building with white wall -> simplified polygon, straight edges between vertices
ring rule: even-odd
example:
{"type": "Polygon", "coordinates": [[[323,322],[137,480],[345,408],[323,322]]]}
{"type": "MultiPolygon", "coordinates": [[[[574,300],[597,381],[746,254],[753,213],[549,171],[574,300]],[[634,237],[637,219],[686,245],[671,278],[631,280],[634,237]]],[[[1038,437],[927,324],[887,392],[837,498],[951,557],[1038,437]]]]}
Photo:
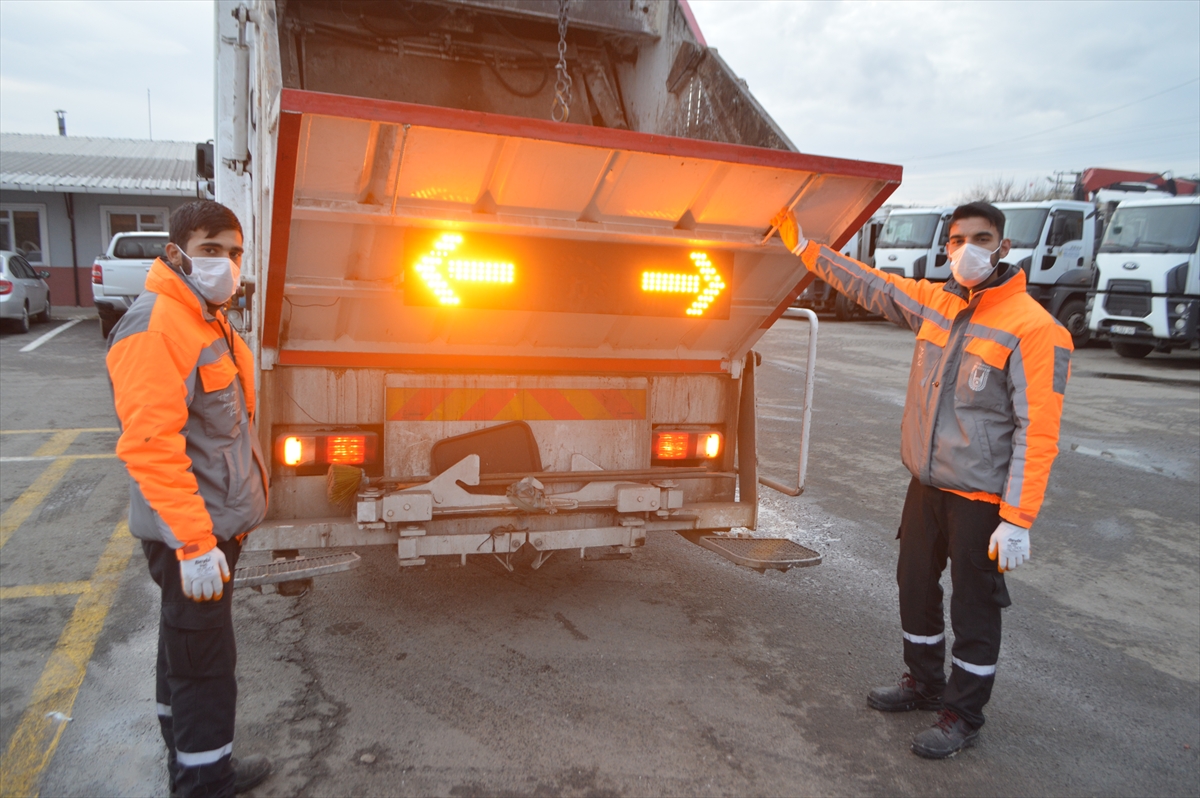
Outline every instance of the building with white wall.
{"type": "Polygon", "coordinates": [[[166,230],[170,213],[181,204],[205,196],[205,183],[196,179],[195,142],[180,142],[4,133],[0,135],[0,249],[21,251],[34,267],[51,271],[51,293],[55,305],[91,305],[90,270],[94,258],[105,250],[113,233],[143,230],[166,230]]]}

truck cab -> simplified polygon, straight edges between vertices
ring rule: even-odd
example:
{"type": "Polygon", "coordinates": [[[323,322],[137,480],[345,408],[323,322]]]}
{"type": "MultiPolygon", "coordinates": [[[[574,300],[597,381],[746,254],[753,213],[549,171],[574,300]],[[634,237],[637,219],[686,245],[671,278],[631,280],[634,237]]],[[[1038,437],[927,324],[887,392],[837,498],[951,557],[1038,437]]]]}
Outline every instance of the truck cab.
{"type": "Polygon", "coordinates": [[[874,266],[882,271],[910,278],[945,282],[951,275],[945,247],[949,236],[949,221],[954,207],[935,207],[931,208],[902,208],[892,209],[877,241],[874,266]]]}
{"type": "Polygon", "coordinates": [[[1142,358],[1154,351],[1167,352],[1177,348],[1198,348],[1197,322],[1200,309],[1200,196],[1164,199],[1125,200],[1119,204],[1108,225],[1096,257],[1096,289],[1089,299],[1090,329],[1095,337],[1111,341],[1114,349],[1121,357],[1142,358]]]}
{"type": "Polygon", "coordinates": [[[1086,317],[1086,298],[1092,284],[1095,250],[1098,237],[1097,213],[1092,203],[1070,200],[1052,200],[1037,202],[997,203],[996,207],[1004,212],[1006,219],[1004,237],[1011,241],[1011,249],[1005,260],[1025,270],[1028,292],[1071,332],[1076,347],[1082,347],[1089,338],[1086,317]]]}

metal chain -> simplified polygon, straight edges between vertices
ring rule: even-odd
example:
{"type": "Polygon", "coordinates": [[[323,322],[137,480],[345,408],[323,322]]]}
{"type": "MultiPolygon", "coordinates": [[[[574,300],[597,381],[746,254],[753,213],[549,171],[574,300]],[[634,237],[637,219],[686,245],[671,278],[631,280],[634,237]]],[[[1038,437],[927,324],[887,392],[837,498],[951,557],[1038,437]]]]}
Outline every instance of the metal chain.
{"type": "Polygon", "coordinates": [[[568,122],[572,100],[572,80],[567,70],[566,53],[567,13],[570,0],[559,0],[558,28],[559,36],[558,49],[559,57],[557,65],[557,77],[555,85],[555,96],[552,109],[552,117],[555,122],[568,122]]]}

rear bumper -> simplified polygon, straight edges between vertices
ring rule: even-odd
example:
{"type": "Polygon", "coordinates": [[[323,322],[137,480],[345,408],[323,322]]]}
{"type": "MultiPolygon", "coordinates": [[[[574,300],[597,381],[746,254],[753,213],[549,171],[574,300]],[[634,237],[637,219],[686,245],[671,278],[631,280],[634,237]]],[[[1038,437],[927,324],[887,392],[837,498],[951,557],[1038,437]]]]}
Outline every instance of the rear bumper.
{"type": "Polygon", "coordinates": [[[266,522],[247,537],[244,548],[249,551],[339,548],[378,545],[396,546],[402,559],[448,555],[509,553],[528,543],[539,551],[571,550],[614,545],[634,547],[643,545],[647,533],[727,529],[753,526],[755,506],[733,502],[712,502],[686,506],[664,519],[620,518],[604,513],[559,513],[553,516],[531,516],[520,520],[511,514],[437,519],[416,525],[384,524],[360,524],[346,517],[280,520],[266,522]]]}

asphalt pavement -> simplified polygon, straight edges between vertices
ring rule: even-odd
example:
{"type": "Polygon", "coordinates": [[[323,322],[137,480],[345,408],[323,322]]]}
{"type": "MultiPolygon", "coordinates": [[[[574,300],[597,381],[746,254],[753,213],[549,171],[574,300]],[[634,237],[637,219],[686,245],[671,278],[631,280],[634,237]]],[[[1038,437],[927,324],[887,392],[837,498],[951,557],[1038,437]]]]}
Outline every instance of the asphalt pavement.
{"type": "MultiPolygon", "coordinates": [[[[942,763],[920,760],[908,751],[910,737],[933,721],[932,713],[880,714],[865,706],[867,689],[895,680],[903,670],[895,584],[896,531],[908,475],[899,461],[899,425],[913,336],[885,322],[821,323],[808,488],[795,500],[764,489],[761,532],[788,536],[823,553],[821,566],[765,576],[738,567],[671,534],[654,537],[628,561],[583,561],[558,553],[539,570],[505,570],[482,556],[462,568],[400,573],[392,551],[364,548],[362,568],[318,579],[300,598],[240,589],[236,597],[240,696],[235,754],[264,753],[276,771],[252,796],[433,795],[1195,795],[1200,787],[1200,353],[1180,352],[1130,362],[1101,347],[1077,352],[1067,396],[1062,441],[1042,515],[1032,531],[1032,562],[1008,576],[1011,596],[995,689],[978,746],[942,763]]],[[[127,477],[112,455],[116,434],[96,321],[84,320],[27,352],[19,351],[65,319],[20,335],[0,332],[0,750],[4,750],[0,793],[52,796],[166,795],[164,754],[154,715],[153,681],[158,600],[139,549],[123,527],[127,477]]],[[[804,321],[784,318],[759,343],[761,467],[778,477],[794,476],[808,329],[804,321]]]]}

